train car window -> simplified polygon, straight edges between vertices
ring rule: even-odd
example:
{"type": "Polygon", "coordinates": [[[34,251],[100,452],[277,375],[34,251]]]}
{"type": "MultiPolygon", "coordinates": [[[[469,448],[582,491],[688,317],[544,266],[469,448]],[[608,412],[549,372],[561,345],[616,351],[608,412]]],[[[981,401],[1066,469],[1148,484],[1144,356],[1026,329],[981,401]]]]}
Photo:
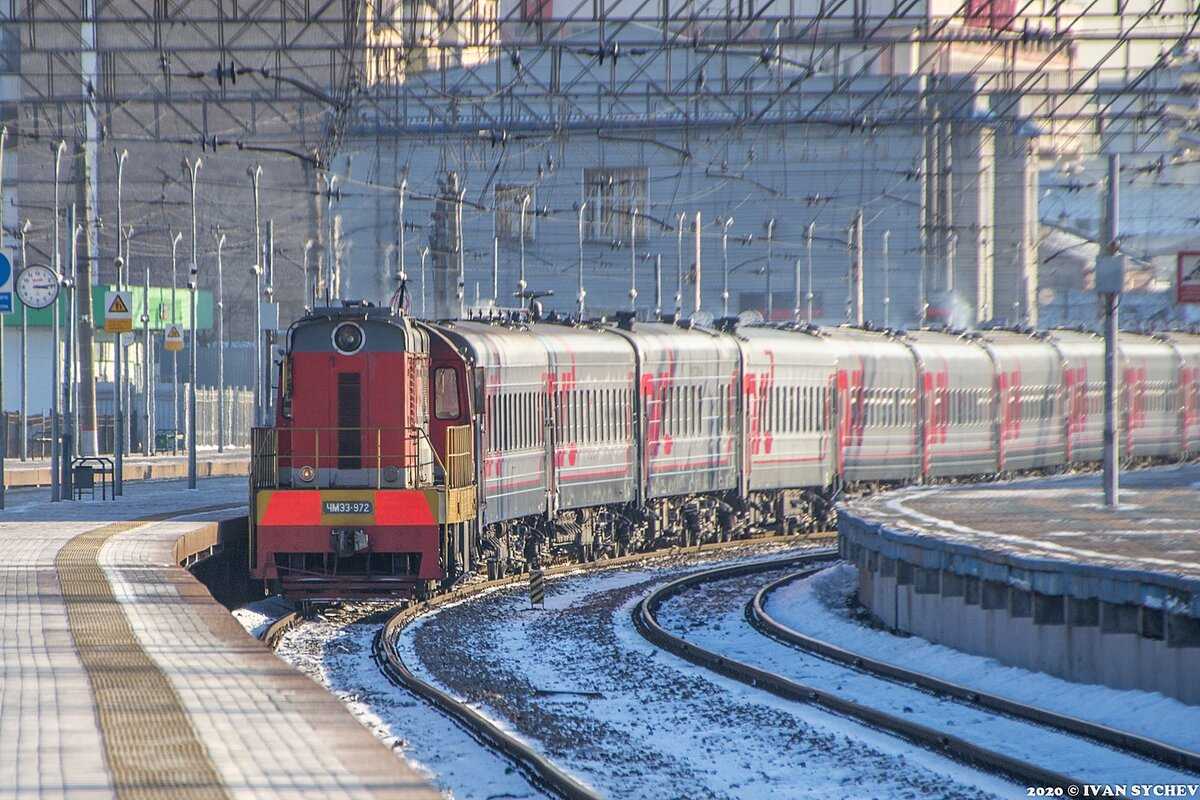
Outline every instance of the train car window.
{"type": "Polygon", "coordinates": [[[456,419],[460,414],[459,389],[457,372],[453,368],[443,367],[435,370],[435,413],[438,419],[456,419]]]}

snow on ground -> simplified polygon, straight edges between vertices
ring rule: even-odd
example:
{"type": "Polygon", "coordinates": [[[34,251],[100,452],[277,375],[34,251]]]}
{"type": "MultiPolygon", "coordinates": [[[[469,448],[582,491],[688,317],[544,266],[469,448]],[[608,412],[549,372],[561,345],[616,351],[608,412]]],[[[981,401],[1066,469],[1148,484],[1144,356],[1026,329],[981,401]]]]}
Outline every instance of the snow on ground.
{"type": "Polygon", "coordinates": [[[380,605],[373,615],[363,611],[358,614],[333,610],[291,629],[281,640],[276,654],[317,681],[342,700],[361,723],[440,788],[447,799],[468,800],[539,798],[544,794],[530,786],[520,773],[507,761],[478,744],[463,729],[422,700],[389,682],[372,658],[373,640],[391,611],[380,605]]]}
{"type": "Polygon", "coordinates": [[[266,598],[249,603],[232,611],[233,616],[252,637],[259,638],[272,623],[290,613],[293,609],[291,604],[279,596],[271,596],[266,598]]]}
{"type": "Polygon", "coordinates": [[[963,738],[987,748],[1090,783],[1192,783],[1196,776],[1161,766],[1055,730],[949,700],[915,688],[883,680],[770,639],[753,628],[745,618],[745,607],[760,587],[788,572],[784,569],[774,573],[746,576],[710,583],[664,602],[658,617],[664,628],[698,645],[811,686],[963,738]]]}
{"type": "MultiPolygon", "coordinates": [[[[696,568],[696,560],[677,561],[577,574],[547,581],[546,609],[530,609],[523,587],[501,590],[442,609],[413,623],[396,644],[406,663],[421,677],[465,699],[610,798],[775,798],[836,797],[963,798],[1018,793],[1012,785],[954,763],[894,738],[811,707],[785,701],[711,673],[657,649],[635,632],[630,611],[645,593],[670,578],[696,568]]],[[[451,758],[440,758],[429,765],[440,771],[453,763],[451,758]]]]}
{"type": "Polygon", "coordinates": [[[1200,707],[1187,705],[1158,693],[1135,690],[1119,690],[1093,684],[1079,684],[1042,673],[1002,664],[994,659],[968,654],[914,636],[904,637],[861,625],[850,618],[843,604],[838,610],[836,596],[847,592],[828,592],[828,576],[854,571],[852,566],[842,565],[813,578],[788,584],[769,595],[766,611],[779,622],[805,634],[858,653],[1024,703],[1031,704],[1151,738],[1194,751],[1200,751],[1200,707]]]}

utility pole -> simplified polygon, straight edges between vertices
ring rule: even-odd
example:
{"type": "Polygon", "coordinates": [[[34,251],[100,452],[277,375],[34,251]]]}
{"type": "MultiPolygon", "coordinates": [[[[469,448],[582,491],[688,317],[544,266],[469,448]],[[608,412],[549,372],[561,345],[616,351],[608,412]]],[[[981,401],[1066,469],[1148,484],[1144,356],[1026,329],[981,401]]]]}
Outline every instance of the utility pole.
{"type": "Polygon", "coordinates": [[[193,490],[197,488],[197,440],[196,421],[198,358],[197,354],[198,344],[197,330],[198,326],[197,310],[198,304],[198,251],[196,189],[198,172],[202,165],[202,159],[198,156],[193,164],[185,156],[182,167],[190,175],[192,229],[191,233],[192,255],[189,275],[191,332],[190,364],[191,369],[188,399],[189,434],[188,439],[188,487],[193,490]]]}
{"type": "MultiPolygon", "coordinates": [[[[94,138],[85,143],[81,142],[76,151],[76,166],[79,171],[76,186],[76,200],[82,212],[80,223],[83,229],[83,257],[77,281],[76,310],[78,331],[77,336],[79,367],[79,401],[76,413],[80,436],[79,451],[82,456],[96,456],[99,452],[96,405],[96,387],[94,355],[94,321],[93,316],[94,278],[97,261],[98,245],[94,220],[95,201],[92,171],[96,147],[94,138]]],[[[89,105],[88,124],[94,127],[94,115],[89,105]]]]}
{"type": "MultiPolygon", "coordinates": [[[[1103,470],[1105,506],[1114,509],[1119,506],[1119,436],[1118,401],[1120,382],[1118,367],[1118,324],[1120,295],[1123,281],[1123,271],[1118,270],[1116,275],[1106,281],[1107,285],[1096,287],[1103,292],[1105,308],[1105,377],[1104,408],[1105,412],[1103,470]]],[[[1119,154],[1114,153],[1109,155],[1106,224],[1104,251],[1109,259],[1119,259],[1119,187],[1120,159],[1119,154]]],[[[1101,277],[1098,269],[1097,278],[1101,277]]]]}
{"type": "Polygon", "coordinates": [[[83,135],[77,147],[75,164],[79,171],[76,193],[84,227],[84,253],[82,274],[77,284],[80,293],[78,297],[80,326],[79,346],[80,360],[80,387],[81,397],[79,415],[81,433],[80,452],[86,456],[95,456],[99,453],[94,352],[93,283],[98,267],[100,248],[96,216],[99,208],[99,189],[95,178],[100,156],[100,127],[97,117],[94,91],[100,84],[98,64],[96,0],[83,0],[80,4],[80,93],[84,115],[83,135]]]}
{"type": "MultiPolygon", "coordinates": [[[[115,496],[123,495],[124,420],[123,397],[123,349],[120,332],[114,332],[114,362],[115,366],[113,388],[115,413],[113,430],[114,464],[113,490],[115,496]]],[[[114,151],[117,173],[117,256],[115,260],[117,289],[123,289],[124,263],[121,244],[124,233],[122,213],[123,167],[128,155],[128,150],[114,151]]],[[[128,250],[126,243],[126,255],[128,250]]]]}

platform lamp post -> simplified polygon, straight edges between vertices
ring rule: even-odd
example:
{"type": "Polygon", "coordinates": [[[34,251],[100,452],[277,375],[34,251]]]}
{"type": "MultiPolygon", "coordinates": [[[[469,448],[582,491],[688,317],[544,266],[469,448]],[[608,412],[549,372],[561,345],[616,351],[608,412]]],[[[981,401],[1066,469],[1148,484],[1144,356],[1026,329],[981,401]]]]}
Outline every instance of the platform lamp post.
{"type": "Polygon", "coordinates": [[[776,221],[772,216],[767,225],[767,256],[765,281],[766,289],[766,320],[769,324],[774,317],[773,307],[773,289],[772,280],[773,258],[774,230],[776,221]]]}
{"type": "MultiPolygon", "coordinates": [[[[114,406],[113,444],[114,460],[113,492],[117,497],[123,494],[124,423],[123,418],[123,350],[120,331],[114,334],[114,380],[113,384],[114,406]]],[[[128,155],[128,150],[114,150],[117,172],[117,227],[117,256],[115,261],[117,290],[123,289],[123,280],[125,259],[122,254],[123,222],[123,168],[128,155]]]]}
{"type": "Polygon", "coordinates": [[[213,235],[217,245],[217,287],[216,310],[217,356],[217,379],[218,383],[217,406],[217,445],[218,453],[224,453],[225,435],[225,407],[224,354],[225,343],[224,336],[223,275],[223,247],[227,237],[218,227],[213,235]]]}
{"type": "Polygon", "coordinates": [[[263,245],[261,229],[260,193],[262,168],[259,163],[252,168],[248,168],[247,172],[252,182],[254,211],[255,247],[254,263],[251,269],[255,279],[254,306],[254,381],[252,389],[253,399],[253,426],[262,424],[260,388],[260,377],[262,373],[262,330],[261,315],[263,259],[263,245]]]}
{"type": "Polygon", "coordinates": [[[310,312],[315,304],[315,287],[310,288],[309,258],[310,252],[315,244],[315,239],[308,239],[305,243],[303,249],[302,269],[303,269],[304,292],[303,307],[305,312],[310,312]]]}
{"type": "Polygon", "coordinates": [[[813,255],[812,251],[815,231],[815,221],[811,221],[807,227],[805,237],[805,242],[807,266],[807,292],[806,296],[807,306],[807,320],[809,324],[813,324],[814,302],[815,297],[813,289],[813,255]]]}
{"type": "Polygon", "coordinates": [[[276,330],[278,325],[278,316],[274,298],[274,223],[272,218],[267,221],[266,252],[263,264],[265,270],[266,280],[264,295],[267,306],[272,312],[273,319],[268,321],[259,335],[264,338],[264,368],[259,377],[262,387],[260,392],[263,408],[263,424],[270,424],[274,417],[274,397],[271,387],[271,377],[276,330]]]}
{"type": "Polygon", "coordinates": [[[579,322],[582,323],[584,319],[586,291],[584,285],[584,216],[589,202],[585,200],[580,203],[578,214],[578,276],[577,299],[579,322]]]}
{"type": "Polygon", "coordinates": [[[196,192],[198,172],[202,165],[202,159],[198,156],[193,163],[185,157],[182,165],[185,172],[190,176],[191,218],[192,227],[191,234],[192,255],[189,273],[191,340],[190,364],[191,368],[188,402],[189,429],[188,442],[188,487],[194,491],[197,487],[197,442],[196,419],[197,394],[198,338],[197,330],[198,326],[197,310],[198,304],[198,248],[197,225],[196,192]]]}
{"type": "MultiPolygon", "coordinates": [[[[123,425],[121,429],[122,454],[132,451],[132,443],[130,425],[133,414],[132,400],[130,388],[131,384],[129,370],[130,364],[125,364],[126,371],[125,380],[120,383],[123,414],[123,425]]],[[[123,286],[131,285],[128,280],[131,276],[132,264],[131,244],[135,229],[131,224],[124,229],[124,257],[123,261],[125,280],[123,286]]],[[[125,346],[118,337],[118,347],[123,352],[125,346]]],[[[133,334],[130,330],[130,336],[132,341],[133,334]]]]}
{"type": "Polygon", "coordinates": [[[722,296],[723,310],[722,317],[728,317],[729,313],[729,301],[730,297],[729,286],[729,271],[727,246],[728,240],[728,229],[734,220],[731,216],[725,218],[722,224],[722,244],[723,266],[723,283],[722,296]]]}
{"type": "Polygon", "coordinates": [[[675,298],[675,315],[677,322],[682,316],[683,291],[684,281],[683,252],[683,238],[686,216],[686,212],[679,212],[677,220],[677,288],[675,298]]]}
{"type": "Polygon", "coordinates": [[[520,232],[520,271],[517,294],[522,308],[525,308],[527,288],[526,273],[526,260],[525,256],[526,220],[527,209],[532,196],[527,192],[521,199],[520,232]]]}
{"type": "Polygon", "coordinates": [[[71,229],[70,273],[67,279],[68,296],[67,307],[68,332],[67,345],[68,350],[66,387],[66,426],[68,445],[65,449],[69,460],[64,465],[64,484],[69,497],[72,475],[69,461],[76,456],[79,445],[78,419],[79,359],[79,323],[77,286],[78,278],[78,242],[80,235],[84,233],[84,226],[78,222],[77,206],[72,204],[70,213],[71,229]]]}
{"type": "MultiPolygon", "coordinates": [[[[59,348],[60,344],[60,321],[59,298],[55,297],[52,315],[52,337],[51,422],[51,502],[59,502],[62,498],[62,491],[60,469],[62,445],[60,419],[61,368],[59,348]]],[[[65,140],[60,140],[54,147],[53,255],[55,279],[61,286],[62,278],[60,231],[60,192],[61,158],[66,146],[65,140]]]]}
{"type": "Polygon", "coordinates": [[[420,284],[421,296],[421,319],[427,319],[426,310],[426,261],[431,249],[427,246],[420,250],[421,264],[420,284]]]}
{"type": "MultiPolygon", "coordinates": [[[[25,462],[28,457],[28,388],[27,384],[28,374],[28,308],[22,303],[21,310],[21,321],[19,343],[21,364],[19,376],[19,417],[18,421],[19,433],[18,453],[20,461],[25,462]]],[[[27,218],[20,228],[21,270],[28,268],[27,236],[32,226],[31,221],[27,218]]]]}
{"type": "Polygon", "coordinates": [[[154,434],[153,425],[153,373],[152,366],[153,358],[150,307],[150,258],[145,259],[143,289],[143,308],[141,316],[143,327],[143,444],[142,451],[144,456],[148,457],[152,454],[154,434]]]}
{"type": "Polygon", "coordinates": [[[633,206],[630,216],[631,252],[631,273],[630,278],[631,282],[630,289],[628,294],[630,299],[630,311],[636,314],[636,302],[638,294],[637,288],[636,251],[636,219],[638,212],[637,206],[633,206]]]}
{"type": "Polygon", "coordinates": [[[885,329],[890,327],[890,255],[889,251],[890,235],[890,230],[885,230],[882,237],[882,249],[883,271],[884,286],[883,307],[883,320],[885,329]]]}
{"type": "MultiPolygon", "coordinates": [[[[172,424],[173,428],[172,441],[172,455],[178,454],[179,408],[179,385],[178,350],[172,350],[172,424]]],[[[172,305],[171,320],[173,325],[177,324],[177,248],[183,236],[182,232],[176,232],[172,238],[171,246],[172,287],[171,298],[172,305]]]]}

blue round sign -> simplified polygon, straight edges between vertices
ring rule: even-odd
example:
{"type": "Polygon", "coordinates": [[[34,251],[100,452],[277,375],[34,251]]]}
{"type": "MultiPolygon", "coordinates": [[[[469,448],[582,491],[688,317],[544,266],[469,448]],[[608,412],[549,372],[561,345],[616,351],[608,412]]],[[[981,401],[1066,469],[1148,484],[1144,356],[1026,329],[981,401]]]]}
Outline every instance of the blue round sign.
{"type": "Polygon", "coordinates": [[[8,283],[12,275],[12,268],[11,263],[6,255],[0,252],[0,286],[8,283]]]}

